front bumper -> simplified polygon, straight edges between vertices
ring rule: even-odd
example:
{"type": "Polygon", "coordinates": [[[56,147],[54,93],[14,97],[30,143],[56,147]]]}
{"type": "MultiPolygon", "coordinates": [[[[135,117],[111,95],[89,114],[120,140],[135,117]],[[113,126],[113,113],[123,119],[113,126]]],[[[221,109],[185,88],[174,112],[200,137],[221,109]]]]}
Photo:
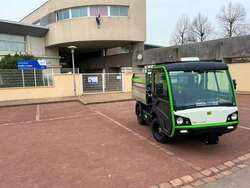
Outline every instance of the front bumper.
{"type": "Polygon", "coordinates": [[[239,122],[231,122],[229,123],[221,124],[207,125],[189,126],[179,126],[175,128],[176,135],[177,134],[182,135],[186,134],[191,135],[197,135],[212,134],[216,134],[220,136],[224,134],[229,133],[237,129],[239,122]]]}

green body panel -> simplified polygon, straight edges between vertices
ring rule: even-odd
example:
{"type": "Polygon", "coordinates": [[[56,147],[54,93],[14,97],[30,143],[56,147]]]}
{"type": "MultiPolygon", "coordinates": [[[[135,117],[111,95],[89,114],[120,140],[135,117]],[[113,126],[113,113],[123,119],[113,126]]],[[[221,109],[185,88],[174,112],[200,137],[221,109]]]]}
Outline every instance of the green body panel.
{"type": "Polygon", "coordinates": [[[172,90],[170,78],[167,70],[165,66],[157,65],[159,66],[155,65],[153,69],[155,68],[156,69],[158,68],[163,69],[166,75],[168,88],[168,92],[169,98],[171,115],[172,125],[172,131],[170,135],[168,134],[166,134],[170,137],[173,137],[175,134],[175,129],[176,125],[175,123],[174,108],[174,104],[173,104],[174,102],[172,92],[172,90]]]}

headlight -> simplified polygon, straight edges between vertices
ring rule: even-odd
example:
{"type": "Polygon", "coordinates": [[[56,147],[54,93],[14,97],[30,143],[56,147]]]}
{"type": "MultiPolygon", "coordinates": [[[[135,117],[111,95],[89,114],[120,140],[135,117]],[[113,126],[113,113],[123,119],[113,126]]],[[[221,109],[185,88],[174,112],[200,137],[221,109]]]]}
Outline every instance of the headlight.
{"type": "Polygon", "coordinates": [[[176,120],[177,125],[182,125],[184,123],[184,119],[182,117],[178,117],[176,120]]]}
{"type": "Polygon", "coordinates": [[[238,119],[238,112],[233,112],[235,113],[230,114],[227,119],[227,122],[237,121],[238,119]]]}
{"type": "Polygon", "coordinates": [[[231,116],[231,120],[234,121],[238,119],[238,117],[237,113],[233,113],[231,116]]]}
{"type": "Polygon", "coordinates": [[[183,125],[184,126],[191,125],[191,122],[189,118],[187,118],[179,116],[175,116],[176,124],[179,126],[183,125]]]}

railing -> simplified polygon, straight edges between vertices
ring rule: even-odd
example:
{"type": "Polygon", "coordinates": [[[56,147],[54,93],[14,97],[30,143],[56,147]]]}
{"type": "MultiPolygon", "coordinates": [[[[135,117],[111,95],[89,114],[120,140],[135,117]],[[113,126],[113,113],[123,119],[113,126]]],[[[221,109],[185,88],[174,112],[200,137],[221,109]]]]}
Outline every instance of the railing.
{"type": "Polygon", "coordinates": [[[45,87],[52,86],[54,85],[54,81],[52,69],[40,70],[26,70],[6,69],[0,69],[0,88],[5,88],[20,87],[24,88],[25,87],[45,87]]]}
{"type": "Polygon", "coordinates": [[[91,93],[102,93],[119,91],[123,91],[124,84],[123,81],[123,74],[121,73],[85,73],[83,74],[82,75],[82,82],[83,92],[84,94],[91,93]]]}

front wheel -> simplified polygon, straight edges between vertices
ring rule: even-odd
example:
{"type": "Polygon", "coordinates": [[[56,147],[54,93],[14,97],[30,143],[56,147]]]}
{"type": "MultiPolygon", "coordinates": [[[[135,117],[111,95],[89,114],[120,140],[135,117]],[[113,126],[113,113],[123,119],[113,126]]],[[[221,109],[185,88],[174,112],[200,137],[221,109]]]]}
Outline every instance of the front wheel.
{"type": "Polygon", "coordinates": [[[152,123],[152,132],[154,138],[156,138],[154,139],[160,143],[167,143],[171,141],[171,138],[169,137],[163,132],[161,127],[160,126],[159,122],[157,120],[153,120],[152,123]]]}

